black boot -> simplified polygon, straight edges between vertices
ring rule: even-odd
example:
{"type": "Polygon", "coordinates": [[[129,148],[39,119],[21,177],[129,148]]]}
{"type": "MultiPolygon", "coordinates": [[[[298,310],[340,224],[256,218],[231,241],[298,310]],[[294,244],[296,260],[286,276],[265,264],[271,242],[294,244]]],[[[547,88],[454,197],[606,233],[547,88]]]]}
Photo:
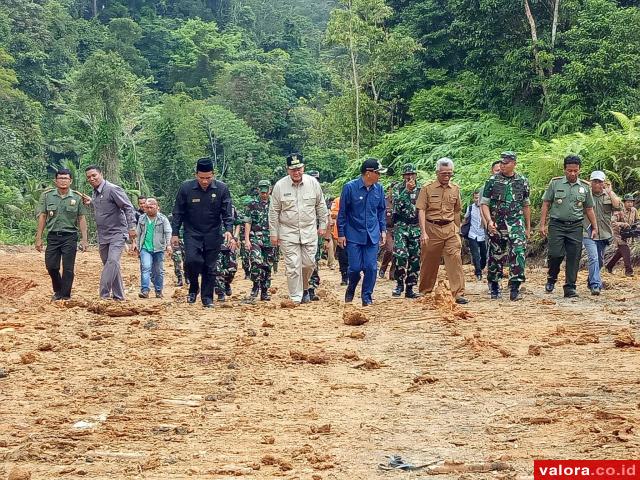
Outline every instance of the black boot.
{"type": "Polygon", "coordinates": [[[254,283],[252,289],[250,293],[250,297],[253,299],[257,298],[260,292],[260,288],[258,284],[256,283],[254,283]]]}
{"type": "Polygon", "coordinates": [[[342,275],[341,284],[339,285],[344,286],[348,285],[348,277],[345,273],[345,275],[342,275]]]}
{"type": "Polygon", "coordinates": [[[555,280],[551,279],[548,279],[546,285],[545,284],[545,289],[546,293],[551,293],[554,291],[555,285],[555,280]]]}
{"type": "Polygon", "coordinates": [[[225,302],[226,298],[225,293],[221,292],[218,292],[217,295],[218,301],[221,302],[225,302]]]}
{"type": "Polygon", "coordinates": [[[271,299],[271,297],[267,288],[263,286],[261,289],[260,300],[263,301],[270,301],[271,299]]]}
{"type": "Polygon", "coordinates": [[[177,282],[176,284],[178,287],[182,287],[184,285],[183,281],[182,276],[178,276],[177,278],[177,282]]]}
{"type": "Polygon", "coordinates": [[[404,287],[403,280],[399,279],[397,282],[396,288],[392,291],[392,296],[395,297],[400,297],[404,290],[404,287]]]}
{"type": "Polygon", "coordinates": [[[314,288],[310,288],[308,289],[310,300],[313,301],[319,301],[320,299],[320,297],[315,293],[315,289],[314,288]]]}
{"type": "Polygon", "coordinates": [[[226,285],[225,288],[225,292],[224,292],[226,296],[231,296],[232,294],[232,290],[231,285],[226,285]]]}
{"type": "Polygon", "coordinates": [[[405,293],[405,297],[410,299],[414,299],[419,297],[419,294],[413,291],[413,285],[408,285],[406,288],[405,293]]]}
{"type": "Polygon", "coordinates": [[[501,291],[500,286],[498,282],[492,281],[494,282],[489,282],[491,299],[500,299],[501,297],[501,291]]]}
{"type": "Polygon", "coordinates": [[[302,304],[310,303],[311,301],[309,290],[303,290],[303,295],[301,301],[302,304]]]}
{"type": "Polygon", "coordinates": [[[522,299],[522,295],[520,292],[520,284],[518,283],[512,283],[510,287],[510,300],[513,301],[517,301],[522,299]]]}
{"type": "Polygon", "coordinates": [[[378,277],[383,280],[386,272],[386,269],[383,269],[381,268],[378,273],[378,277]]]}

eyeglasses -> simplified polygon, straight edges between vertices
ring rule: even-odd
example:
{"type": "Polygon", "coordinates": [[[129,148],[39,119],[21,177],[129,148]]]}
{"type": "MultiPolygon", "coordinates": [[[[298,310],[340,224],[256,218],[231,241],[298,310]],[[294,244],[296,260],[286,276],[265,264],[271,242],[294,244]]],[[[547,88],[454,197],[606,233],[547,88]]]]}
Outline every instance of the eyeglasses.
{"type": "Polygon", "coordinates": [[[454,176],[454,173],[452,172],[437,172],[437,175],[446,176],[450,176],[450,177],[454,176]]]}

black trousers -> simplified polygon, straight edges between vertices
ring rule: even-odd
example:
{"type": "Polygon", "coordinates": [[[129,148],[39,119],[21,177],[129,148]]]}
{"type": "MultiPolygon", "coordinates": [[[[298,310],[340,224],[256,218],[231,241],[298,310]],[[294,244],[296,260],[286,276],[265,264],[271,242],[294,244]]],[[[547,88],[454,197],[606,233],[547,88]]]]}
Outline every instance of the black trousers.
{"type": "Polygon", "coordinates": [[[575,290],[582,248],[582,244],[583,230],[582,221],[572,222],[564,222],[551,218],[549,222],[548,233],[548,281],[552,283],[556,282],[559,274],[562,261],[566,258],[565,267],[565,279],[564,290],[575,290]]]}
{"type": "Polygon", "coordinates": [[[70,297],[74,278],[74,268],[77,249],[78,233],[49,232],[47,239],[47,246],[45,252],[45,265],[51,278],[54,294],[60,297],[70,297]],[[60,273],[61,261],[63,270],[62,275],[60,273]]]}
{"type": "Polygon", "coordinates": [[[213,298],[216,274],[215,267],[220,247],[213,248],[206,246],[203,242],[193,241],[185,237],[185,273],[189,281],[189,294],[196,294],[201,293],[201,299],[203,303],[208,303],[213,302],[213,298]],[[202,278],[201,289],[200,286],[200,275],[202,278]]]}
{"type": "Polygon", "coordinates": [[[348,274],[348,257],[346,249],[336,245],[336,256],[338,260],[340,272],[343,279],[346,279],[348,274]]]}
{"type": "Polygon", "coordinates": [[[483,270],[486,266],[487,260],[487,246],[486,241],[479,241],[475,239],[468,238],[468,243],[475,271],[475,275],[481,275],[483,270]]]}

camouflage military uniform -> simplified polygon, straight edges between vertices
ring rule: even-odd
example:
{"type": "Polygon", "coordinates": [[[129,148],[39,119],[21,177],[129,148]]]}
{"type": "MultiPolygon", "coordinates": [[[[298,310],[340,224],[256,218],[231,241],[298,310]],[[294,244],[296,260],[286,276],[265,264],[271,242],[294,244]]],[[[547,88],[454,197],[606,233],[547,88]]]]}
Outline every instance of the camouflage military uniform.
{"type": "Polygon", "coordinates": [[[410,193],[404,182],[394,188],[392,196],[392,213],[394,227],[393,231],[394,241],[393,255],[396,261],[395,276],[399,286],[403,283],[408,287],[416,286],[420,265],[420,229],[418,221],[418,212],[415,205],[420,189],[418,184],[410,193]]]}
{"type": "Polygon", "coordinates": [[[224,245],[222,245],[216,261],[215,272],[215,292],[218,296],[219,300],[224,300],[224,296],[228,296],[232,294],[231,284],[237,271],[238,263],[237,265],[236,251],[224,245]]]}
{"type": "Polygon", "coordinates": [[[309,288],[314,290],[318,288],[320,284],[319,269],[319,262],[321,258],[324,241],[324,237],[318,236],[318,245],[315,257],[315,262],[316,264],[309,281],[309,288]]]}
{"type": "Polygon", "coordinates": [[[250,277],[254,285],[264,290],[270,288],[272,268],[276,251],[271,245],[268,218],[269,201],[263,203],[260,199],[256,199],[247,206],[245,214],[245,221],[251,224],[251,229],[249,235],[251,243],[251,249],[249,252],[249,257],[251,265],[250,272],[250,277]]]}
{"type": "Polygon", "coordinates": [[[491,216],[495,223],[497,231],[496,235],[489,234],[488,282],[498,282],[503,276],[504,264],[509,263],[509,284],[517,286],[525,280],[526,234],[523,208],[530,204],[530,190],[528,180],[516,172],[511,178],[499,173],[490,177],[484,185],[481,203],[489,206],[491,216]]]}
{"type": "MultiPolygon", "coordinates": [[[[245,277],[249,277],[251,268],[250,257],[249,253],[246,248],[242,240],[240,243],[240,256],[241,260],[242,268],[245,274],[245,277]]],[[[239,239],[244,239],[245,227],[243,223],[240,227],[239,239]]]]}
{"type": "Polygon", "coordinates": [[[184,264],[184,244],[182,238],[179,241],[179,247],[174,249],[171,256],[174,266],[174,270],[176,277],[178,286],[182,286],[185,279],[188,285],[188,278],[186,275],[184,264]]]}

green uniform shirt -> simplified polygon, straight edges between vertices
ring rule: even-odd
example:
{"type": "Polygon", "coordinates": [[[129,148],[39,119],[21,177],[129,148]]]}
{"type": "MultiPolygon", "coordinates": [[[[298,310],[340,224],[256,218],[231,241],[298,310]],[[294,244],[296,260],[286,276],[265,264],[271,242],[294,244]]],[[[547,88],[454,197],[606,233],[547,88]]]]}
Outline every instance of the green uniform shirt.
{"type": "Polygon", "coordinates": [[[263,202],[258,198],[247,205],[244,217],[245,222],[251,225],[250,234],[250,241],[264,247],[271,247],[268,214],[270,201],[263,202]]]}
{"type": "Polygon", "coordinates": [[[481,199],[480,203],[489,206],[490,213],[498,226],[498,229],[506,229],[508,225],[512,225],[519,224],[524,226],[524,207],[530,205],[530,189],[528,181],[525,177],[517,173],[511,176],[505,176],[501,172],[490,177],[485,184],[482,189],[481,199]]]}
{"type": "Polygon", "coordinates": [[[56,188],[43,192],[36,211],[37,216],[44,213],[47,217],[45,225],[48,232],[67,232],[71,233],[78,232],[78,217],[87,215],[87,209],[83,204],[81,196],[71,190],[62,198],[56,188]]]}
{"type": "Polygon", "coordinates": [[[392,217],[394,225],[396,224],[409,225],[418,225],[418,212],[416,207],[416,203],[421,187],[420,185],[416,185],[413,191],[409,192],[404,182],[398,186],[394,188],[392,195],[392,217]]]}
{"type": "Polygon", "coordinates": [[[151,219],[147,217],[147,223],[145,232],[145,236],[142,247],[145,250],[152,253],[155,251],[153,242],[155,226],[156,221],[151,219]]]}
{"type": "MultiPolygon", "coordinates": [[[[608,240],[613,237],[612,224],[612,218],[613,212],[621,209],[623,207],[614,208],[610,196],[603,191],[599,194],[592,194],[594,202],[594,213],[596,218],[598,229],[598,235],[596,240],[608,240]]],[[[589,220],[585,216],[584,223],[584,237],[590,237],[591,233],[589,220]]]]}
{"type": "Polygon", "coordinates": [[[552,178],[543,196],[543,201],[551,202],[549,213],[550,218],[565,221],[574,221],[583,220],[584,216],[584,209],[593,207],[594,203],[589,182],[579,179],[574,183],[570,183],[565,176],[552,178]]]}

